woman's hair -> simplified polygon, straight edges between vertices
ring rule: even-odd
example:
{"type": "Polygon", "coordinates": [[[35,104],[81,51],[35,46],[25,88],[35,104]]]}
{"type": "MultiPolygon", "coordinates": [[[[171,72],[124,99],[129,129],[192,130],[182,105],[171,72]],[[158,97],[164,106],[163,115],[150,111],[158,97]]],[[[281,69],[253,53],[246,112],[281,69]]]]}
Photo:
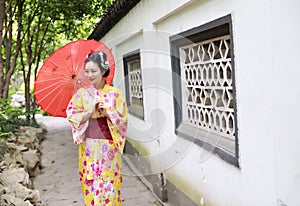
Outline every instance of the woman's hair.
{"type": "Polygon", "coordinates": [[[108,76],[110,71],[109,66],[109,62],[107,60],[107,55],[103,52],[94,52],[90,54],[89,54],[86,60],[85,59],[85,64],[89,62],[93,62],[97,64],[102,72],[104,72],[103,77],[107,77],[108,76]]]}

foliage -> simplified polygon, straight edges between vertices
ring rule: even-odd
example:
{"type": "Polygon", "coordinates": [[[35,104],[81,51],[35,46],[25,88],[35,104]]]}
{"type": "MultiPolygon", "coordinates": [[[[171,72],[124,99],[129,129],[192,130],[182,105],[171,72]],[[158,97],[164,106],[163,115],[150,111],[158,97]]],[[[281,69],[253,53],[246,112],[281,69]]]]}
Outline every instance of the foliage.
{"type": "Polygon", "coordinates": [[[31,126],[36,127],[38,126],[35,121],[32,115],[25,112],[23,108],[15,108],[11,106],[8,102],[8,101],[0,99],[0,160],[2,155],[6,150],[5,143],[10,134],[16,132],[19,128],[21,126],[31,126]],[[30,121],[28,121],[26,117],[27,117],[30,116],[30,121]]]}
{"type": "Polygon", "coordinates": [[[64,1],[58,0],[0,0],[0,157],[3,150],[3,140],[8,137],[9,133],[17,130],[20,125],[29,125],[34,126],[36,125],[33,117],[36,111],[33,101],[31,86],[31,82],[36,76],[41,63],[55,50],[69,41],[85,38],[91,33],[100,17],[106,10],[113,0],[76,0],[78,1],[68,0],[64,1]],[[24,85],[24,89],[26,100],[26,109],[18,109],[11,107],[7,101],[9,98],[9,92],[14,92],[18,90],[20,85],[24,85]],[[20,74],[23,79],[23,84],[19,82],[20,74]],[[13,88],[9,88],[13,82],[13,88]]]}
{"type": "Polygon", "coordinates": [[[78,1],[68,0],[64,1],[58,0],[0,0],[0,67],[0,98],[7,99],[9,96],[8,92],[12,77],[15,72],[21,72],[24,84],[24,89],[26,100],[26,111],[28,112],[35,107],[31,105],[32,94],[30,90],[32,79],[34,79],[41,64],[53,51],[69,41],[85,38],[92,32],[96,23],[112,2],[112,0],[76,0],[78,1]]]}
{"type": "Polygon", "coordinates": [[[26,113],[23,108],[15,108],[11,106],[8,102],[8,101],[0,99],[0,137],[4,137],[10,133],[11,132],[15,133],[14,132],[21,126],[38,126],[32,121],[28,121],[26,120],[26,116],[31,116],[31,114],[26,113]]]}

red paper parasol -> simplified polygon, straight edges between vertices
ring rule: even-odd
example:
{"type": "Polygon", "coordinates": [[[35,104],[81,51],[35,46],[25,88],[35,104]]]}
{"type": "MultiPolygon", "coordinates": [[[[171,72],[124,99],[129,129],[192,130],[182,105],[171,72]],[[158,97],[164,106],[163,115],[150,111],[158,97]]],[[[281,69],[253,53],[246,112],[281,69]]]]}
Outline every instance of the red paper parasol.
{"type": "Polygon", "coordinates": [[[88,54],[97,51],[101,51],[106,53],[110,68],[110,72],[108,77],[106,77],[107,84],[111,84],[114,76],[115,66],[113,55],[107,46],[101,42],[93,40],[78,40],[69,43],[52,53],[46,60],[39,71],[34,86],[34,92],[35,98],[38,104],[44,111],[53,116],[66,117],[66,113],[65,112],[68,104],[73,94],[80,88],[84,86],[91,85],[89,81],[84,75],[84,62],[88,54]]]}

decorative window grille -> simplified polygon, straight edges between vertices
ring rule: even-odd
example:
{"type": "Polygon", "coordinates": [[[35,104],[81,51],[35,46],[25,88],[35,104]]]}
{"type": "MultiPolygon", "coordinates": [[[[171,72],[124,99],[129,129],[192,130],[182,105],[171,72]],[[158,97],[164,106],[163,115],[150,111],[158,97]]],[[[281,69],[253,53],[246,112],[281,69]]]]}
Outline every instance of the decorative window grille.
{"type": "Polygon", "coordinates": [[[227,16],[170,37],[172,70],[177,75],[173,75],[173,85],[175,117],[175,131],[177,135],[193,142],[212,152],[229,163],[239,166],[238,157],[237,115],[236,110],[235,93],[233,41],[231,15],[227,16]]]}
{"type": "Polygon", "coordinates": [[[143,93],[142,76],[141,69],[140,56],[138,52],[137,54],[135,54],[124,57],[125,81],[126,79],[126,91],[127,103],[129,106],[129,112],[134,115],[138,117],[143,119],[144,117],[143,100],[143,93]]]}
{"type": "Polygon", "coordinates": [[[183,47],[180,50],[180,56],[182,56],[184,60],[181,69],[181,75],[185,81],[182,90],[185,95],[183,99],[185,103],[183,106],[184,117],[183,121],[193,126],[198,127],[208,132],[212,132],[216,134],[230,139],[235,140],[235,126],[233,102],[232,69],[230,51],[230,35],[226,35],[221,37],[209,40],[183,47]]]}

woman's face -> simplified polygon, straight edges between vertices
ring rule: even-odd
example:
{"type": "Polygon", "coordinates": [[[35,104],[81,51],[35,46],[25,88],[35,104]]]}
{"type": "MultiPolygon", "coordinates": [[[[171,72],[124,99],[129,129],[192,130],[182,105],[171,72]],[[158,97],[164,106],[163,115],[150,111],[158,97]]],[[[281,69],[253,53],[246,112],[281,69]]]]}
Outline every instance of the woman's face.
{"type": "Polygon", "coordinates": [[[85,75],[89,80],[95,87],[99,86],[101,81],[103,77],[100,69],[98,65],[94,62],[90,61],[85,64],[85,75]]]}

